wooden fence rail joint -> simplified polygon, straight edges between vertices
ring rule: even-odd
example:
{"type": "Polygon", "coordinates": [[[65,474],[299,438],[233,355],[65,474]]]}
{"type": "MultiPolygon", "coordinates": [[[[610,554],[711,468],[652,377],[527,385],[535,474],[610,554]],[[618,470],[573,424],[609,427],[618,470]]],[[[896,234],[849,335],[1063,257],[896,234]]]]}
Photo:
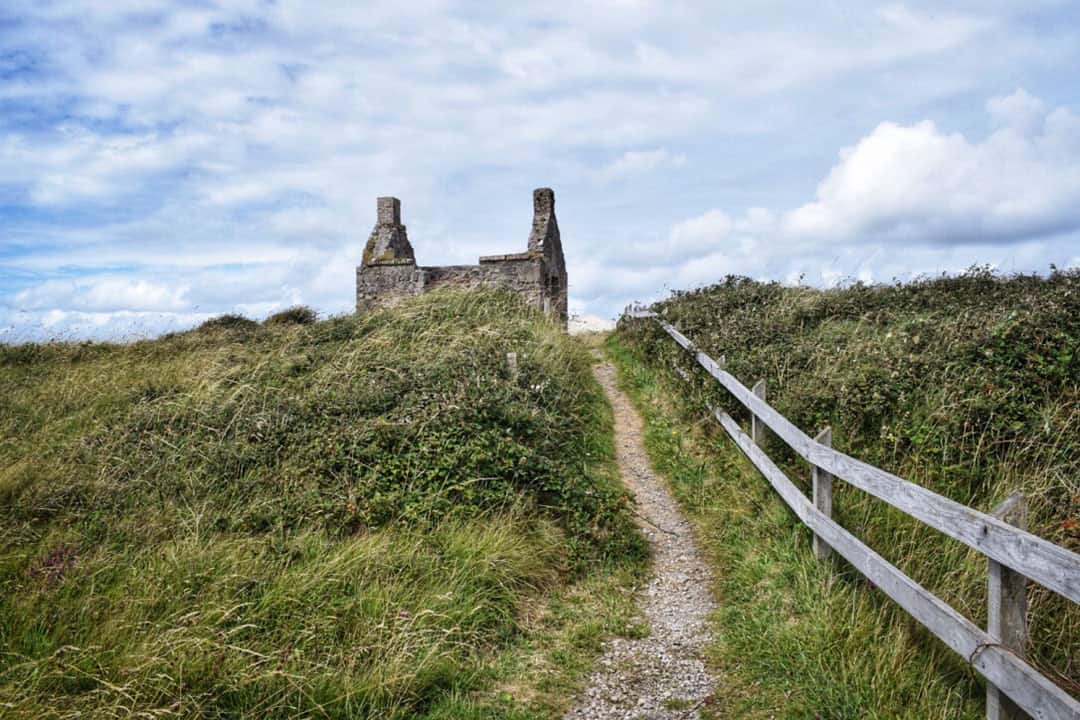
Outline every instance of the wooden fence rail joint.
{"type": "MultiPolygon", "coordinates": [[[[762,446],[764,442],[764,426],[761,421],[757,416],[752,414],[751,419],[751,435],[754,441],[758,446],[762,446]]],[[[754,384],[750,391],[758,398],[764,402],[766,398],[766,383],[763,378],[754,384]]]]}
{"type": "MultiPolygon", "coordinates": [[[[812,493],[814,506],[826,517],[832,517],[832,476],[827,472],[816,466],[812,467],[812,493]]],[[[816,559],[825,560],[831,555],[831,550],[818,534],[813,534],[813,549],[816,559]]],[[[832,447],[832,434],[831,427],[826,427],[815,437],[815,441],[827,447],[832,447]]]]}

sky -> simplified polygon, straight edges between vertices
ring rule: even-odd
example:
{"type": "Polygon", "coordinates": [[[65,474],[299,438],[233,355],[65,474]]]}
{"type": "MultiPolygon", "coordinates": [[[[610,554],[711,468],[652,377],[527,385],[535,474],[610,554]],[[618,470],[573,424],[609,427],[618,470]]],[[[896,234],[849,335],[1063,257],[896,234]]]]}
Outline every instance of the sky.
{"type": "Polygon", "coordinates": [[[568,265],[571,313],[612,319],[631,301],[649,301],[734,274],[825,287],[850,281],[887,282],[988,264],[1004,272],[1041,272],[1080,265],[1080,2],[1043,0],[962,2],[583,0],[572,2],[364,2],[328,0],[123,0],[95,1],[5,0],[0,6],[0,341],[139,338],[191,326],[213,315],[234,311],[256,318],[301,302],[328,316],[352,310],[356,267],[375,219],[376,196],[397,196],[420,264],[474,263],[478,256],[523,250],[530,230],[532,188],[552,186],[568,265]]]}

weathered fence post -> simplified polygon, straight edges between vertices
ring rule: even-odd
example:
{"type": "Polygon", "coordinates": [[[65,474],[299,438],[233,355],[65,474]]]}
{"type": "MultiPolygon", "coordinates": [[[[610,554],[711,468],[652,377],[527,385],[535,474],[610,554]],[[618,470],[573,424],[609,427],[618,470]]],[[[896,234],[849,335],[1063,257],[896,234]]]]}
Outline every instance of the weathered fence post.
{"type": "MultiPolygon", "coordinates": [[[[832,475],[815,465],[812,469],[812,492],[814,506],[825,515],[831,518],[832,514],[832,475]]],[[[812,539],[813,552],[817,559],[822,560],[828,558],[832,549],[815,533],[812,539]]],[[[815,437],[815,441],[832,448],[831,427],[826,427],[815,437]]]]}
{"type": "Polygon", "coordinates": [[[507,363],[509,374],[512,380],[516,380],[518,373],[518,357],[516,352],[508,352],[506,355],[507,363]]]}
{"type": "MultiPolygon", "coordinates": [[[[1025,656],[1027,637],[1027,614],[1026,577],[988,557],[988,634],[1006,648],[1021,658],[1025,656]]],[[[987,720],[1018,720],[1029,717],[993,684],[987,681],[987,720]]],[[[1017,491],[1004,500],[991,514],[1001,520],[1025,530],[1027,525],[1025,497],[1017,491]]]]}
{"type": "MultiPolygon", "coordinates": [[[[761,447],[764,442],[764,435],[765,425],[760,421],[756,415],[752,414],[751,433],[752,440],[757,446],[761,447]]],[[[753,394],[764,401],[766,397],[766,384],[764,379],[760,379],[752,388],[753,394]]]]}

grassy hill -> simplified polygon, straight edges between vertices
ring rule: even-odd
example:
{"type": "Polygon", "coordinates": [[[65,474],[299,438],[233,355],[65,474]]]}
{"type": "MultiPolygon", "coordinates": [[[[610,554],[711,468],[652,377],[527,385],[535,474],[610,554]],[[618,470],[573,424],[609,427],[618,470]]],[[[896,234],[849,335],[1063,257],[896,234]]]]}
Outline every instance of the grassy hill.
{"type": "MultiPolygon", "coordinates": [[[[729,370],[748,385],[765,377],[770,403],[810,434],[831,425],[835,447],[984,512],[1018,489],[1028,496],[1030,530],[1077,552],[1080,544],[1080,274],[1058,272],[1049,277],[998,277],[976,268],[962,276],[898,285],[860,285],[827,291],[733,278],[698,291],[677,293],[656,307],[706,353],[726,356],[729,370]]],[[[715,659],[727,671],[729,711],[735,716],[973,718],[982,714],[982,686],[975,673],[842,563],[818,564],[809,551],[810,536],[702,410],[706,398],[733,412],[739,406],[700,373],[690,388],[671,371],[672,362],[691,367],[675,344],[652,322],[624,321],[610,343],[626,383],[648,416],[650,451],[697,519],[719,569],[723,607],[715,659]]],[[[834,515],[842,525],[976,622],[985,623],[986,558],[841,482],[835,486],[834,515]]],[[[1080,696],[1080,608],[1037,586],[1031,591],[1031,658],[1072,694],[1080,696]]],[[[773,437],[769,451],[808,492],[809,468],[773,437]]]]}
{"type": "Polygon", "coordinates": [[[439,293],[382,312],[317,322],[305,311],[284,313],[261,325],[238,317],[222,317],[190,332],[125,345],[56,343],[0,347],[0,713],[15,717],[549,717],[563,703],[604,634],[626,628],[632,610],[624,592],[643,564],[644,551],[613,468],[609,411],[589,370],[588,352],[510,295],[439,293]],[[505,360],[509,351],[519,354],[516,373],[505,360]]]}

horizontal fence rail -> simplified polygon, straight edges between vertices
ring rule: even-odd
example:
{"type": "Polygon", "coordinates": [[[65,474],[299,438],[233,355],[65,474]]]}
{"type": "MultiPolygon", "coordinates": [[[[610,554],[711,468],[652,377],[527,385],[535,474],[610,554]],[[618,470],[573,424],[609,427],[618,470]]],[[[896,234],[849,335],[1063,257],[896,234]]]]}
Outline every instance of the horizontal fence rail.
{"type": "MultiPolygon", "coordinates": [[[[726,412],[710,408],[716,420],[799,518],[814,534],[816,555],[821,559],[834,550],[955,652],[961,655],[988,680],[989,717],[1016,717],[996,701],[1000,692],[1033,718],[1080,719],[1080,703],[1022,659],[1023,649],[1003,638],[992,617],[989,634],[898,569],[834,521],[821,507],[831,510],[831,478],[840,478],[990,558],[992,603],[1001,603],[1001,566],[1012,571],[1011,590],[1012,609],[1026,607],[1022,578],[1029,578],[1075,602],[1080,602],[1080,556],[1011,524],[1002,517],[982,513],[833,449],[828,431],[814,440],[764,401],[764,386],[749,389],[708,355],[698,350],[686,336],[652,312],[634,311],[628,317],[656,320],[668,335],[752,414],[756,433],[751,438],[726,412]],[[808,499],[759,446],[757,423],[767,427],[815,468],[815,492],[828,493],[828,503],[808,499]]],[[[1010,498],[1006,503],[1011,511],[1019,498],[1010,498]]]]}

